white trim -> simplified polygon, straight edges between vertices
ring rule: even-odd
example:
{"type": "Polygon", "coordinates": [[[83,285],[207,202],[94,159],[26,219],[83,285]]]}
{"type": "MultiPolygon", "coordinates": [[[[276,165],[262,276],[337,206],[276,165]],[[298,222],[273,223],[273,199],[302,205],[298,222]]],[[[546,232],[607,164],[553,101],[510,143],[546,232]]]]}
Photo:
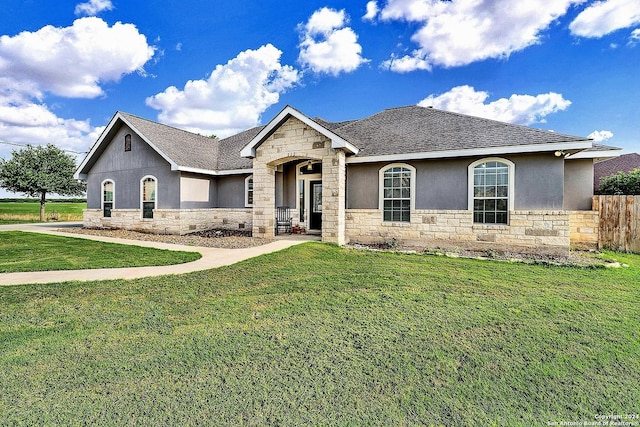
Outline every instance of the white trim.
{"type": "MultiPolygon", "coordinates": [[[[474,161],[468,167],[468,209],[473,215],[474,205],[474,168],[480,164],[493,161],[502,163],[508,165],[508,213],[514,211],[515,191],[515,163],[507,159],[496,157],[489,157],[474,161]]],[[[494,224],[497,225],[506,225],[504,224],[494,224]]]]}
{"type": "Polygon", "coordinates": [[[330,139],[332,144],[332,148],[337,149],[344,149],[354,154],[358,153],[359,149],[331,131],[322,126],[305,115],[292,107],[288,105],[265,126],[241,151],[240,155],[243,157],[255,158],[257,147],[267,138],[285,121],[290,117],[294,117],[323,135],[330,139]]]}
{"type": "Polygon", "coordinates": [[[106,179],[101,182],[100,190],[101,192],[101,207],[103,218],[104,216],[104,187],[105,183],[110,182],[113,186],[113,195],[112,193],[113,200],[111,201],[112,205],[112,210],[115,209],[115,181],[112,179],[106,179]]]}
{"type": "Polygon", "coordinates": [[[150,178],[155,181],[155,189],[154,206],[154,210],[156,210],[158,205],[158,194],[159,184],[158,180],[155,176],[151,175],[146,175],[140,179],[140,214],[143,219],[153,219],[151,218],[143,218],[144,212],[144,181],[150,178]]]}
{"type": "Polygon", "coordinates": [[[616,149],[596,151],[586,150],[573,154],[568,155],[564,158],[567,160],[582,159],[590,159],[611,158],[620,156],[622,149],[616,148],[616,149]]]}
{"type": "Polygon", "coordinates": [[[250,204],[248,195],[249,193],[249,182],[251,179],[252,183],[252,187],[251,191],[255,197],[254,188],[255,190],[253,179],[253,175],[250,175],[245,178],[245,186],[244,190],[245,200],[245,207],[253,207],[253,203],[250,204]]]}
{"type": "Polygon", "coordinates": [[[186,172],[202,174],[214,176],[234,175],[252,173],[254,169],[244,169],[222,170],[220,171],[204,169],[187,167],[178,167],[177,170],[182,172],[186,172]]]}
{"type": "Polygon", "coordinates": [[[415,210],[416,180],[416,169],[411,165],[404,163],[394,163],[385,165],[379,169],[379,206],[378,208],[382,215],[382,224],[397,223],[410,223],[412,214],[415,210]],[[410,178],[410,222],[400,221],[384,221],[384,175],[386,171],[395,167],[401,167],[409,170],[411,175],[410,178]]]}
{"type": "Polygon", "coordinates": [[[374,156],[362,157],[347,157],[345,161],[349,164],[379,162],[390,162],[407,161],[423,159],[435,159],[460,157],[483,156],[499,155],[523,153],[544,152],[562,150],[580,150],[592,147],[592,141],[577,141],[569,143],[554,143],[513,146],[492,147],[472,149],[447,150],[427,152],[405,153],[374,156]]]}

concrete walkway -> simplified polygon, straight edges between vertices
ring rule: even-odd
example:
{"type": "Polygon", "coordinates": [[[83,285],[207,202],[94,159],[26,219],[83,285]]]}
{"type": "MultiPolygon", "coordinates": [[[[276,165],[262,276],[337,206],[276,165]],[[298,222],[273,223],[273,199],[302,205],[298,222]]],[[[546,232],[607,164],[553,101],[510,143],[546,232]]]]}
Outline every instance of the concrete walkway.
{"type": "Polygon", "coordinates": [[[82,223],[37,223],[35,224],[0,225],[0,231],[18,230],[100,241],[180,251],[198,252],[203,256],[198,260],[187,263],[164,266],[71,270],[34,272],[0,273],[0,286],[41,283],[55,283],[69,281],[81,281],[127,279],[186,273],[215,268],[232,264],[264,254],[281,250],[306,241],[301,239],[277,240],[268,244],[251,248],[235,249],[228,249],[188,246],[155,242],[113,238],[72,233],[66,233],[57,231],[69,227],[81,227],[82,223]]]}

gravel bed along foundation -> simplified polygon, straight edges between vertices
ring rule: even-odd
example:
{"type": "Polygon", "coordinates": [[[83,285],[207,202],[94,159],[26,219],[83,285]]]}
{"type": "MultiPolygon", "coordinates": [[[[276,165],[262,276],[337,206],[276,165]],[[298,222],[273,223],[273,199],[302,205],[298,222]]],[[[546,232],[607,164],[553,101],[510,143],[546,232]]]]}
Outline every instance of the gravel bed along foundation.
{"type": "Polygon", "coordinates": [[[184,235],[170,235],[146,233],[128,230],[118,229],[99,229],[76,228],[60,230],[69,233],[84,234],[135,240],[141,240],[183,245],[232,249],[238,249],[259,246],[272,242],[272,239],[255,238],[250,236],[250,232],[226,230],[212,230],[184,235]]]}

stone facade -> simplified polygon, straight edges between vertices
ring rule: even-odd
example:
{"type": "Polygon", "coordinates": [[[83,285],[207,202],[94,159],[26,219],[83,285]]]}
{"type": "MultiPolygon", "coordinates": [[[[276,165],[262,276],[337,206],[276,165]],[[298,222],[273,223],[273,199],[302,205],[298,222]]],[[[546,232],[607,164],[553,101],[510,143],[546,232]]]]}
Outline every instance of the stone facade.
{"type": "Polygon", "coordinates": [[[256,156],[253,161],[254,197],[253,235],[257,237],[270,237],[274,235],[275,201],[275,173],[277,166],[290,161],[307,159],[321,161],[323,168],[322,181],[323,185],[322,202],[323,206],[322,219],[322,241],[340,244],[345,243],[345,155],[343,151],[332,148],[330,139],[294,117],[291,117],[283,124],[256,149],[256,156]]]}
{"type": "Polygon", "coordinates": [[[598,248],[599,238],[599,227],[600,217],[598,211],[573,211],[570,215],[570,241],[572,247],[579,248],[593,249],[598,248]]]}
{"type": "Polygon", "coordinates": [[[252,228],[252,208],[236,209],[215,208],[217,209],[154,209],[154,219],[143,219],[141,209],[112,209],[112,216],[107,218],[103,217],[103,212],[99,209],[88,209],[84,211],[84,227],[89,228],[117,228],[161,234],[187,234],[193,232],[213,229],[248,230],[252,228]]]}
{"type": "Polygon", "coordinates": [[[346,241],[366,243],[379,242],[395,238],[404,242],[414,243],[432,240],[479,241],[496,243],[534,246],[538,245],[561,246],[568,247],[570,242],[570,213],[566,211],[510,211],[510,225],[494,225],[474,224],[472,212],[465,210],[417,210],[411,211],[411,223],[387,222],[382,221],[382,212],[377,209],[348,209],[346,213],[346,241]]]}

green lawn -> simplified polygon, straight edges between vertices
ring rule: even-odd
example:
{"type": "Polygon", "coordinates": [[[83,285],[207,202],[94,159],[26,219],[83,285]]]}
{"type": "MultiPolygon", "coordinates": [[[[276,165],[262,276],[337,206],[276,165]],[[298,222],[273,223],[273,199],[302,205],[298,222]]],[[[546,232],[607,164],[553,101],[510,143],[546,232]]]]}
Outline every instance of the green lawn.
{"type": "Polygon", "coordinates": [[[0,425],[239,425],[546,426],[550,423],[596,421],[596,416],[640,413],[640,256],[614,255],[631,267],[616,269],[585,269],[348,250],[320,243],[309,243],[219,269],[163,278],[0,288],[0,425]]]}
{"type": "Polygon", "coordinates": [[[137,246],[123,245],[94,241],[85,239],[16,231],[0,232],[0,273],[14,272],[64,270],[168,265],[189,262],[199,259],[201,255],[196,252],[189,252],[162,250],[137,246]]]}
{"type": "MultiPolygon", "coordinates": [[[[0,224],[18,223],[35,222],[39,222],[39,212],[40,206],[39,202],[6,202],[2,201],[0,204],[0,224]]],[[[80,221],[83,217],[83,210],[86,209],[86,203],[60,202],[48,201],[45,207],[46,216],[48,220],[53,219],[60,221],[80,221]]]]}

